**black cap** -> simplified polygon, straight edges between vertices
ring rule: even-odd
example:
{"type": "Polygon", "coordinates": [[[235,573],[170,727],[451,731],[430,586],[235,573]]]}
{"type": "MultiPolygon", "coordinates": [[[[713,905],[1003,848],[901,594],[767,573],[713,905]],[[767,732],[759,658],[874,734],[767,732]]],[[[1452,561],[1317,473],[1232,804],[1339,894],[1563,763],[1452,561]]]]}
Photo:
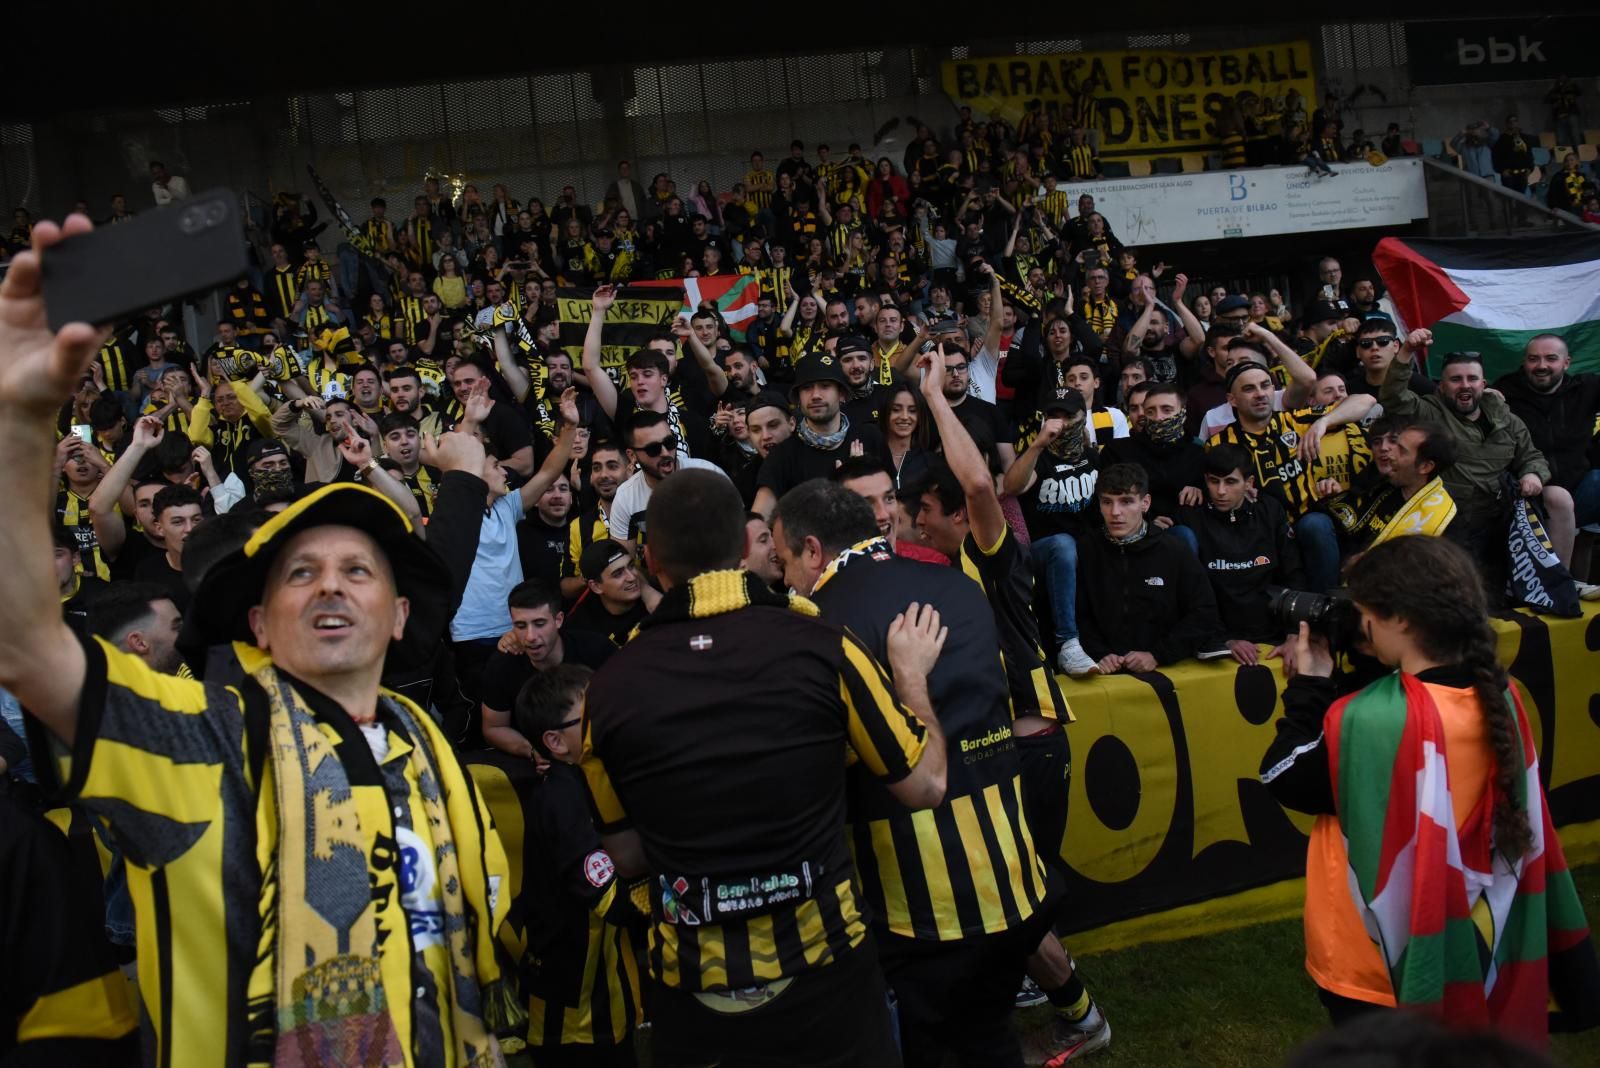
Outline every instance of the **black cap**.
{"type": "Polygon", "coordinates": [[[1346,317],[1346,312],[1341,303],[1325,300],[1319,300],[1312,303],[1303,318],[1303,322],[1309,324],[1319,323],[1334,320],[1340,320],[1346,317]]]}
{"type": "Polygon", "coordinates": [[[620,558],[629,558],[629,553],[615,541],[608,538],[603,538],[593,542],[584,549],[580,557],[579,570],[584,579],[590,581],[598,581],[607,569],[620,558]]]}
{"type": "Polygon", "coordinates": [[[1062,387],[1048,392],[1042,405],[1043,415],[1048,416],[1054,412],[1060,412],[1070,417],[1086,412],[1086,404],[1081,394],[1075,389],[1062,387]]]}
{"type": "Polygon", "coordinates": [[[613,237],[612,231],[608,228],[603,228],[603,227],[594,231],[593,235],[596,239],[603,238],[609,239],[613,237]]]}
{"type": "Polygon", "coordinates": [[[835,383],[843,389],[849,389],[849,382],[837,357],[825,351],[811,353],[803,357],[796,363],[793,385],[795,389],[808,384],[825,381],[835,383]]]}
{"type": "Polygon", "coordinates": [[[834,355],[841,357],[846,353],[859,351],[871,353],[871,346],[867,339],[857,334],[846,334],[838,338],[835,344],[834,355]]]}
{"type": "Polygon", "coordinates": [[[261,460],[267,457],[276,455],[288,458],[289,453],[282,443],[274,439],[259,439],[249,444],[244,453],[244,462],[246,471],[261,460]]]}
{"type": "Polygon", "coordinates": [[[1373,312],[1363,316],[1358,333],[1370,333],[1380,329],[1385,329],[1392,333],[1398,333],[1398,328],[1394,319],[1386,313],[1380,312],[1373,312]]]}
{"type": "Polygon", "coordinates": [[[1226,296],[1213,308],[1213,315],[1216,316],[1241,310],[1249,310],[1249,300],[1244,296],[1235,294],[1226,296]]]}

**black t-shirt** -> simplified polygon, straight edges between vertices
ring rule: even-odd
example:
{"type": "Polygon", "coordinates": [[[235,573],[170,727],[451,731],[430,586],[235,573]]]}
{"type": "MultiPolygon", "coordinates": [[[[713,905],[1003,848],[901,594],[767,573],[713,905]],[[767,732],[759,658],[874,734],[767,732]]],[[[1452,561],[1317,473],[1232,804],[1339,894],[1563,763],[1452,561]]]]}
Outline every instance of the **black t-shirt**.
{"type": "MultiPolygon", "coordinates": [[[[482,673],[481,702],[492,710],[509,712],[514,708],[516,697],[523,684],[538,670],[524,653],[508,654],[495,650],[482,673]]],[[[563,629],[561,636],[563,647],[563,663],[574,663],[598,670],[614,649],[605,638],[588,632],[563,629]]]]}
{"type": "MultiPolygon", "coordinates": [[[[697,458],[707,458],[710,451],[709,416],[706,409],[698,408],[675,388],[669,394],[668,414],[675,434],[680,438],[680,449],[697,458]]],[[[631,391],[624,387],[618,389],[618,398],[613,420],[618,435],[627,435],[629,418],[639,409],[631,391]]]]}
{"type": "Polygon", "coordinates": [[[165,590],[181,613],[187,613],[190,601],[190,594],[182,579],[181,571],[175,570],[169,566],[164,551],[148,558],[136,569],[134,577],[139,581],[154,583],[165,590]]]}
{"type": "Polygon", "coordinates": [[[139,568],[150,558],[164,556],[164,550],[150,542],[144,534],[132,528],[131,523],[127,530],[124,543],[115,560],[110,563],[112,581],[127,581],[135,579],[139,568]]]}
{"type": "Polygon", "coordinates": [[[642,601],[637,601],[624,613],[617,616],[608,610],[599,596],[591,590],[567,616],[565,626],[568,630],[603,635],[616,647],[621,647],[627,640],[634,627],[648,615],[642,601]]]}
{"type": "MultiPolygon", "coordinates": [[[[1171,344],[1155,348],[1141,347],[1137,355],[1149,362],[1153,374],[1152,381],[1158,383],[1168,383],[1179,382],[1186,364],[1180,357],[1179,346],[1175,344],[1171,344]]],[[[1133,358],[1124,357],[1123,364],[1131,362],[1133,358]]]]}
{"type": "Polygon", "coordinates": [[[1027,551],[1019,544],[1008,526],[1004,528],[1000,541],[985,554],[972,533],[963,540],[958,563],[964,573],[981,585],[992,608],[1008,684],[1014,717],[1036,715],[1068,722],[1071,717],[1040,642],[1038,623],[1033,611],[1033,571],[1027,551]]]}
{"type": "Polygon", "coordinates": [[[875,382],[865,396],[848,400],[843,406],[842,410],[853,426],[876,426],[881,414],[887,407],[891,388],[875,382]]]}
{"type": "Polygon", "coordinates": [[[517,525],[516,530],[520,558],[525,579],[540,578],[552,583],[558,583],[567,562],[570,543],[570,519],[555,525],[547,524],[537,511],[532,511],[517,525]]]}
{"type": "Polygon", "coordinates": [[[960,403],[953,406],[952,411],[982,452],[992,455],[997,444],[1003,442],[1010,444],[1015,439],[1015,429],[1003,415],[996,404],[968,395],[960,403]]]}
{"type": "Polygon", "coordinates": [[[1076,460],[1063,459],[1047,450],[1042,451],[1035,465],[1036,480],[1020,498],[1030,537],[1038,539],[1064,533],[1079,537],[1093,527],[1097,516],[1096,486],[1099,468],[1098,455],[1087,450],[1076,460]]]}
{"type": "Polygon", "coordinates": [[[859,426],[852,423],[843,442],[832,450],[816,449],[805,443],[797,432],[774,449],[762,463],[759,478],[759,486],[772,490],[780,499],[789,489],[813,478],[828,477],[840,463],[852,457],[852,443],[861,442],[862,455],[879,459],[892,469],[892,462],[881,434],[875,426],[859,426]]]}

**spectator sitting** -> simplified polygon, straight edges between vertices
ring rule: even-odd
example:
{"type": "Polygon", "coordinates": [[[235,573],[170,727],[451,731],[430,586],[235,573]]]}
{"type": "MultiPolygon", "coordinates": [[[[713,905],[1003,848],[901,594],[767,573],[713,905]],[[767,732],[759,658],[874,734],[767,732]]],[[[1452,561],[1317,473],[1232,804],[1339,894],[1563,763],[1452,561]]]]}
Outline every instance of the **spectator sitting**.
{"type": "Polygon", "coordinates": [[[1212,656],[1226,652],[1216,602],[1204,570],[1188,547],[1145,519],[1150,506],[1147,474],[1137,464],[1118,464],[1101,471],[1096,493],[1104,528],[1100,535],[1084,537],[1078,549],[1077,618],[1082,646],[1100,673],[1154,671],[1156,667],[1194,656],[1212,656]]]}
{"type": "Polygon", "coordinates": [[[1235,445],[1219,445],[1207,451],[1204,458],[1205,504],[1182,507],[1175,531],[1188,530],[1192,535],[1215,597],[1228,648],[1241,665],[1258,662],[1257,643],[1276,643],[1284,638],[1268,607],[1271,588],[1303,589],[1304,580],[1298,547],[1281,505],[1272,496],[1254,494],[1253,464],[1249,452],[1235,445]]]}
{"type": "Polygon", "coordinates": [[[1113,440],[1104,451],[1102,466],[1133,463],[1140,465],[1149,475],[1152,500],[1150,520],[1158,526],[1170,527],[1176,520],[1179,507],[1199,505],[1202,499],[1204,449],[1185,434],[1186,415],[1180,390],[1174,382],[1148,385],[1143,395],[1139,425],[1131,437],[1113,440]]]}
{"type": "Polygon", "coordinates": [[[1566,489],[1573,497],[1578,528],[1600,521],[1600,472],[1590,460],[1596,419],[1600,414],[1600,373],[1571,374],[1571,359],[1566,341],[1558,335],[1547,333],[1533,336],[1525,346],[1521,368],[1496,382],[1495,387],[1502,393],[1511,412],[1526,423],[1533,442],[1552,468],[1552,484],[1566,489]]]}

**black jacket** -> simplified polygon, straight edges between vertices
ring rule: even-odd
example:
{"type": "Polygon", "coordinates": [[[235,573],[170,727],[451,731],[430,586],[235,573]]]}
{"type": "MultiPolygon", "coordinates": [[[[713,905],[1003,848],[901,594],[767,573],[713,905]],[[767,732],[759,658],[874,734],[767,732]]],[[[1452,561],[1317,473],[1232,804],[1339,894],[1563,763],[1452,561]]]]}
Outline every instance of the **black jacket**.
{"type": "Polygon", "coordinates": [[[1145,537],[1128,545],[1117,545],[1102,535],[1088,535],[1078,542],[1077,619],[1081,644],[1089,656],[1097,660],[1109,654],[1148,651],[1163,665],[1223,646],[1222,631],[1212,590],[1197,559],[1180,540],[1151,525],[1145,537]]]}
{"type": "Polygon", "coordinates": [[[1298,548],[1281,504],[1264,495],[1254,502],[1246,502],[1230,513],[1221,513],[1207,505],[1179,509],[1178,522],[1194,532],[1199,542],[1199,559],[1208,576],[1227,637],[1266,643],[1280,641],[1284,635],[1267,608],[1269,587],[1303,588],[1304,580],[1298,548]]]}
{"type": "Polygon", "coordinates": [[[1187,438],[1169,445],[1158,445],[1142,433],[1134,433],[1130,437],[1114,439],[1103,450],[1100,462],[1101,470],[1115,463],[1136,463],[1146,471],[1150,484],[1151,506],[1148,516],[1152,521],[1157,517],[1176,518],[1179,510],[1178,495],[1183,488],[1192,487],[1204,492],[1204,448],[1187,438]]]}
{"type": "Polygon", "coordinates": [[[1600,410],[1600,374],[1566,374],[1558,387],[1550,393],[1541,393],[1533,388],[1520,370],[1498,380],[1494,385],[1504,396],[1509,407],[1527,426],[1533,443],[1551,466],[1554,484],[1572,490],[1591,468],[1589,453],[1594,434],[1596,415],[1600,410]]]}

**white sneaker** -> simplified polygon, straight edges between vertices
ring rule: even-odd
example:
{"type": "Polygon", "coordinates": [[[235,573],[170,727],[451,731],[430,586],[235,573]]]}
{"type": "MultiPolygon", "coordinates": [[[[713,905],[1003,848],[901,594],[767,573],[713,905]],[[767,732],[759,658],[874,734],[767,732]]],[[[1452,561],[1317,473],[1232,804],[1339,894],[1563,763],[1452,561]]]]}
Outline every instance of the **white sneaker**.
{"type": "Polygon", "coordinates": [[[1053,1054],[1044,1061],[1043,1068],[1060,1068],[1109,1046],[1111,1039],[1111,1030],[1108,1022],[1097,1005],[1093,1005],[1083,1020],[1073,1023],[1058,1016],[1053,1023],[1053,1054]]]}
{"type": "Polygon", "coordinates": [[[1057,656],[1057,665],[1061,671],[1072,677],[1081,677],[1097,672],[1097,662],[1088,655],[1082,647],[1079,639],[1074,638],[1063,644],[1057,656]]]}
{"type": "Polygon", "coordinates": [[[1574,581],[1581,600],[1592,601],[1600,600],[1600,585],[1578,581],[1574,581]]]}

